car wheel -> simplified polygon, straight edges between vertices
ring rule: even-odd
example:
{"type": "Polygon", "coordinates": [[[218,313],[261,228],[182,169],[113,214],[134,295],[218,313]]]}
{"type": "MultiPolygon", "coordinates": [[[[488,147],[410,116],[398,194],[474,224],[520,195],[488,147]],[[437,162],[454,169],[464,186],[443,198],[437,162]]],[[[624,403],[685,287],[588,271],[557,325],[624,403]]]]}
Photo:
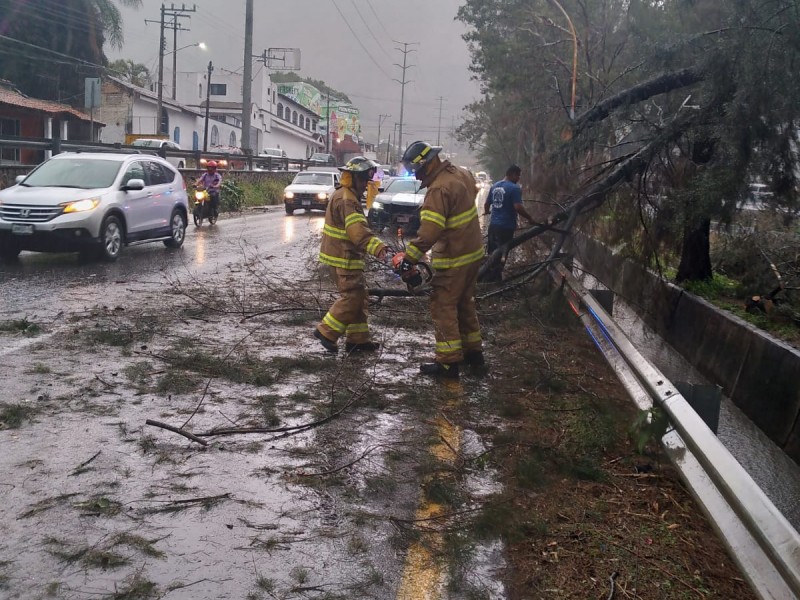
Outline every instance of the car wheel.
{"type": "Polygon", "coordinates": [[[105,218],[100,229],[100,257],[107,261],[115,261],[121,253],[124,240],[124,231],[118,217],[112,215],[105,218]]]}
{"type": "Polygon", "coordinates": [[[174,209],[170,218],[170,225],[171,237],[163,241],[166,247],[173,248],[180,248],[184,242],[186,230],[186,221],[182,212],[176,209],[174,209]]]}
{"type": "Polygon", "coordinates": [[[22,249],[14,242],[9,241],[7,242],[0,243],[0,258],[10,261],[16,260],[22,249]]]}
{"type": "Polygon", "coordinates": [[[294,213],[294,208],[288,205],[285,205],[285,209],[287,217],[288,216],[292,216],[294,213]]]}

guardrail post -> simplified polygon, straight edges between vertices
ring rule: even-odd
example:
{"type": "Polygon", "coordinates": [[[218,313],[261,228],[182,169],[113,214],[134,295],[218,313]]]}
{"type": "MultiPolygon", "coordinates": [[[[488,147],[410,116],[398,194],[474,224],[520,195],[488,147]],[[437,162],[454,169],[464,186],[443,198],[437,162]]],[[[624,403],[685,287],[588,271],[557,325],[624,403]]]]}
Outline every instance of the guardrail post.
{"type": "Polygon", "coordinates": [[[120,142],[117,142],[113,144],[113,145],[116,150],[120,150],[122,145],[120,142]]]}
{"type": "Polygon", "coordinates": [[[52,139],[52,154],[55,155],[59,154],[62,152],[61,147],[61,139],[57,137],[52,139]]]}
{"type": "Polygon", "coordinates": [[[162,146],[160,147],[159,147],[157,152],[158,156],[162,158],[163,159],[167,159],[166,146],[162,146]]]}

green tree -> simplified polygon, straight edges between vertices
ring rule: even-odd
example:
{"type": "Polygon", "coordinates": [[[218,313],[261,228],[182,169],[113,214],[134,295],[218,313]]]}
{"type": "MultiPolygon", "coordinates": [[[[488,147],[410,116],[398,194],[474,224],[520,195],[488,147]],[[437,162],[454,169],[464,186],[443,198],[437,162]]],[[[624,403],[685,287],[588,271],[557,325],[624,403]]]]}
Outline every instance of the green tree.
{"type": "Polygon", "coordinates": [[[624,230],[616,232],[653,258],[675,249],[680,256],[678,279],[703,279],[711,276],[708,243],[710,221],[729,219],[753,178],[765,179],[779,202],[793,206],[797,201],[797,124],[800,108],[795,90],[800,68],[800,16],[797,0],[666,0],[468,0],[458,15],[472,28],[466,37],[472,49],[474,71],[484,88],[486,101],[471,107],[472,117],[460,131],[474,146],[483,142],[492,153],[500,142],[530,161],[535,189],[541,193],[551,191],[583,213],[607,202],[624,230]],[[576,118],[570,119],[573,41],[569,21],[575,26],[578,49],[576,118]],[[635,210],[636,219],[624,217],[635,210]]]}
{"type": "MultiPolygon", "coordinates": [[[[99,76],[107,62],[103,49],[106,40],[115,47],[121,47],[123,40],[121,16],[115,2],[108,0],[0,0],[0,13],[3,25],[0,40],[0,78],[9,80],[25,93],[34,97],[64,101],[78,105],[83,103],[84,78],[99,76]]],[[[136,7],[141,6],[141,0],[118,0],[120,4],[136,7]]]]}
{"type": "Polygon", "coordinates": [[[135,62],[129,59],[119,59],[112,62],[109,66],[109,72],[113,75],[127,82],[140,87],[145,87],[151,82],[151,74],[148,68],[143,64],[135,62]]]}

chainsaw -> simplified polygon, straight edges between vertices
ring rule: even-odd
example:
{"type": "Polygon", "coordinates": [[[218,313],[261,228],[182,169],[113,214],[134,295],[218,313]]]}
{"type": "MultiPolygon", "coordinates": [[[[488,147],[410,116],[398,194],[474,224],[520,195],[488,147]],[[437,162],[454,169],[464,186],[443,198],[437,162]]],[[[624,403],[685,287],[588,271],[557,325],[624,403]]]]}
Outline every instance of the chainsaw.
{"type": "Polygon", "coordinates": [[[415,264],[405,261],[406,253],[401,251],[394,254],[392,258],[392,270],[408,285],[410,292],[424,283],[428,283],[432,278],[433,274],[429,265],[422,262],[415,264]]]}
{"type": "Polygon", "coordinates": [[[424,262],[420,262],[413,264],[406,260],[405,243],[401,228],[398,231],[398,238],[402,244],[403,250],[397,251],[387,247],[387,251],[391,254],[391,267],[394,273],[396,274],[407,284],[409,291],[413,293],[419,287],[430,282],[433,276],[433,272],[428,264],[424,262]]]}

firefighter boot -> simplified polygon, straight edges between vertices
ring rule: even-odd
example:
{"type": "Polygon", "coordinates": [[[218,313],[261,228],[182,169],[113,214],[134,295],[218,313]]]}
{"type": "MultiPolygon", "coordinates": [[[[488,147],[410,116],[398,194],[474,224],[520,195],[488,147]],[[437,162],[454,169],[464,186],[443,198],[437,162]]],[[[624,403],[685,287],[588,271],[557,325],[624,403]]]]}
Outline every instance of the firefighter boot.
{"type": "Polygon", "coordinates": [[[429,375],[453,379],[457,379],[459,376],[459,367],[457,363],[447,364],[436,362],[424,363],[420,365],[420,374],[429,375]]]}
{"type": "Polygon", "coordinates": [[[485,367],[485,361],[483,352],[479,350],[472,350],[474,351],[464,350],[464,363],[472,367],[485,367]]]}
{"type": "Polygon", "coordinates": [[[376,342],[367,342],[357,343],[347,342],[345,346],[345,350],[349,353],[358,352],[373,352],[377,351],[380,347],[380,343],[376,342]]]}
{"type": "Polygon", "coordinates": [[[338,346],[335,341],[330,340],[323,335],[319,330],[315,329],[313,333],[314,337],[318,339],[322,346],[329,352],[334,353],[338,353],[338,346]]]}

